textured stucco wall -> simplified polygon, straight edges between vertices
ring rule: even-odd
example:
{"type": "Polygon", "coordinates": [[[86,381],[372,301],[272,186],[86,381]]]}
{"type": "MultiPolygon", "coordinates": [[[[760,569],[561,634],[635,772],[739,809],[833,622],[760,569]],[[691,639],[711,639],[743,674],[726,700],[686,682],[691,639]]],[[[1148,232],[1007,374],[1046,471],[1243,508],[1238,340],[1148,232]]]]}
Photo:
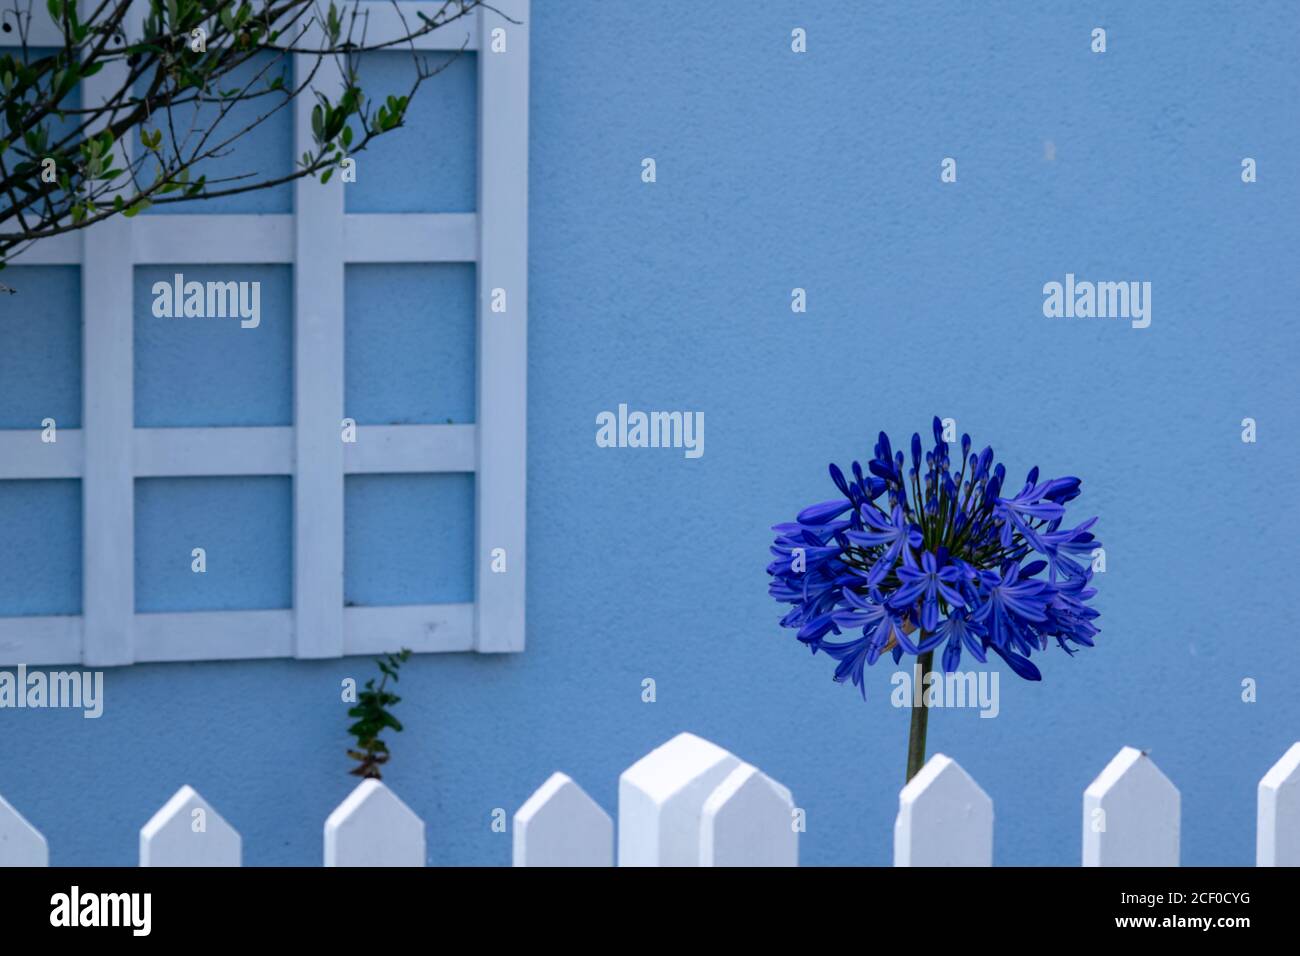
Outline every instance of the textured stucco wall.
{"type": "MultiPolygon", "coordinates": [[[[1300,298],[1295,45],[1300,13],[1288,2],[1213,10],[1208,4],[996,5],[732,4],[701,20],[666,2],[535,4],[532,49],[528,644],[522,656],[421,656],[404,669],[390,783],[428,823],[430,863],[508,863],[510,837],[490,831],[492,808],[514,810],[553,769],[565,769],[613,812],[619,771],[683,728],[713,739],[787,784],[807,814],[803,862],[888,864],[909,716],[888,706],[890,667],[877,667],[866,704],[777,627],[764,576],[770,525],[831,494],[824,465],[868,454],[876,430],[909,434],[938,412],[995,447],[1016,480],[1032,465],[1085,478],[1079,514],[1099,514],[1107,553],[1099,647],[1074,658],[1046,653],[1041,685],[1003,675],[999,718],[955,710],[932,715],[930,746],[956,757],[995,800],[997,863],[1077,864],[1082,790],[1122,744],[1144,747],[1183,791],[1184,864],[1253,863],[1256,781],[1300,734],[1299,666],[1289,620],[1297,549],[1295,303],[1300,298]],[[594,416],[618,405],[706,413],[706,455],[692,462],[676,451],[597,449],[594,416]],[[1153,282],[1153,324],[1043,318],[1041,287],[1065,276],[1153,282]],[[809,54],[789,53],[791,27],[808,29],[809,54]],[[1091,27],[1108,28],[1108,53],[1089,53],[1091,27]],[[958,183],[939,184],[942,157],[958,159],[958,183]],[[1259,420],[1259,444],[1240,442],[1242,417],[1259,420]],[[1240,182],[1241,157],[1258,159],[1259,183],[1240,182]],[[809,313],[790,313],[792,287],[808,289],[809,313]],[[658,161],[658,183],[639,181],[644,156],[658,161]],[[1240,702],[1244,677],[1259,681],[1258,703],[1240,702]],[[642,678],[657,680],[658,702],[640,702],[642,678]]],[[[368,660],[147,665],[110,672],[102,719],[66,712],[0,712],[0,791],[49,836],[54,863],[134,863],[138,826],[182,783],[194,784],[242,833],[248,864],[318,862],[323,818],[349,790],[340,679],[372,673],[368,660]]],[[[348,566],[375,601],[464,587],[465,487],[349,490],[404,536],[350,537],[348,566]],[[411,521],[443,537],[431,542],[403,530],[411,521]]],[[[47,498],[50,556],[29,558],[35,490],[1,488],[0,552],[4,607],[33,613],[80,590],[43,569],[77,551],[77,494],[47,498]]],[[[0,428],[32,412],[38,336],[13,299],[0,303],[0,428]]],[[[399,132],[418,145],[360,165],[371,207],[407,196],[377,186],[438,178],[433,131],[399,132]]],[[[394,333],[436,347],[416,326],[421,287],[382,267],[366,281],[390,282],[394,333]]],[[[238,533],[274,519],[275,500],[237,509],[234,493],[208,503],[238,533]]],[[[77,291],[44,273],[31,280],[41,311],[77,309],[77,291]]],[[[77,344],[55,315],[44,367],[64,368],[77,344]]],[[[459,210],[472,161],[461,157],[439,202],[459,210]]],[[[459,415],[464,388],[454,381],[434,386],[459,415]]],[[[225,396],[234,413],[268,415],[267,405],[225,396]]],[[[76,383],[50,393],[76,418],[76,383]]],[[[472,150],[462,110],[446,121],[472,150]]],[[[402,396],[377,393],[385,414],[402,396]]]]}

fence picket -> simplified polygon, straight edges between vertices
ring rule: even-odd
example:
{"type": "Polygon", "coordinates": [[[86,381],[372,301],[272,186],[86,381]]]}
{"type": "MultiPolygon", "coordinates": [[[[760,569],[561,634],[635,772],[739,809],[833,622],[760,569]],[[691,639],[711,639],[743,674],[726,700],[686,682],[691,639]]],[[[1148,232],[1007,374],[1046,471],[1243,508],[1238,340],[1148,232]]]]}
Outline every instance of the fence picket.
{"type": "Polygon", "coordinates": [[[705,801],[723,779],[741,763],[737,758],[722,748],[691,733],[681,733],[639,760],[621,774],[619,784],[618,859],[620,866],[699,866],[701,815],[705,801]]]}
{"type": "Polygon", "coordinates": [[[330,867],[359,866],[398,866],[419,867],[425,865],[425,830],[423,821],[402,801],[378,779],[367,779],[362,781],[330,815],[324,824],[324,865],[330,867]]]}
{"type": "Polygon", "coordinates": [[[955,760],[937,752],[900,792],[894,832],[894,866],[992,866],[993,804],[990,798],[955,760]]]}
{"type": "Polygon", "coordinates": [[[1115,867],[1142,866],[1178,866],[1180,857],[1180,792],[1145,753],[1131,747],[1123,747],[1084,792],[1083,811],[1083,865],[1115,867]]]}
{"type": "Polygon", "coordinates": [[[798,866],[798,838],[793,819],[794,803],[789,790],[749,764],[740,764],[710,794],[702,809],[699,866],[798,866]]]}
{"type": "Polygon", "coordinates": [[[1300,866],[1300,741],[1291,746],[1283,757],[1267,772],[1258,785],[1257,822],[1257,866],[1300,866]]]}
{"type": "Polygon", "coordinates": [[[189,785],[184,785],[153,816],[141,829],[139,835],[139,862],[141,867],[236,867],[241,865],[241,838],[238,832],[189,785]]]}
{"type": "Polygon", "coordinates": [[[43,867],[48,866],[48,846],[44,836],[21,815],[21,814],[0,795],[0,867],[11,867],[28,866],[43,867]]]}
{"type": "Polygon", "coordinates": [[[513,865],[517,867],[538,866],[580,866],[607,867],[613,864],[613,820],[580,786],[565,774],[556,772],[515,812],[513,828],[513,865]]]}
{"type": "MultiPolygon", "coordinates": [[[[634,762],[619,777],[618,866],[798,866],[801,817],[789,789],[718,745],[683,732],[634,762]]],[[[1143,751],[1124,746],[1090,784],[1083,794],[1082,865],[1117,867],[1180,865],[1181,797],[1178,789],[1143,751]]],[[[901,791],[894,829],[894,866],[992,866],[993,801],[954,759],[937,753],[901,791]]],[[[571,866],[604,867],[614,863],[614,820],[573,779],[557,771],[515,811],[512,861],[516,867],[571,866]]],[[[362,780],[324,823],[325,866],[425,866],[426,824],[379,780],[362,780]]],[[[242,836],[191,786],[182,786],[139,831],[140,866],[241,866],[242,836]]],[[[1257,783],[1256,865],[1300,867],[1300,744],[1297,740],[1257,783]]],[[[0,866],[49,866],[47,838],[0,796],[0,866]]]]}

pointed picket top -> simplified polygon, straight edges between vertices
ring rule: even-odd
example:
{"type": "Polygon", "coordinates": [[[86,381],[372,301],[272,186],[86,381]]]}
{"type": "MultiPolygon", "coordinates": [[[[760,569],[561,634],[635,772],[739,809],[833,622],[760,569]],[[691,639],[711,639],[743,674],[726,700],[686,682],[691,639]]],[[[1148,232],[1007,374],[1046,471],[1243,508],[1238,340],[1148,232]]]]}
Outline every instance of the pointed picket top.
{"type": "Polygon", "coordinates": [[[402,801],[379,780],[368,778],[358,785],[327,819],[324,828],[324,865],[336,867],[351,866],[396,866],[419,867],[425,865],[425,830],[423,821],[402,801]]]}
{"type": "Polygon", "coordinates": [[[139,861],[141,867],[236,867],[241,865],[241,836],[191,786],[185,785],[141,828],[139,836],[139,861]]]}
{"type": "Polygon", "coordinates": [[[722,780],[740,764],[740,760],[724,749],[691,733],[681,733],[642,758],[622,773],[619,780],[618,859],[619,866],[699,866],[701,815],[706,800],[722,780]]]}
{"type": "Polygon", "coordinates": [[[1179,866],[1181,800],[1179,791],[1144,752],[1131,747],[1124,747],[1084,792],[1083,811],[1083,865],[1115,867],[1136,866],[1179,866]]]}
{"type": "Polygon", "coordinates": [[[513,830],[513,865],[517,867],[534,866],[573,866],[606,867],[613,865],[613,820],[578,784],[566,775],[557,771],[515,812],[513,830]]]}
{"type": "Polygon", "coordinates": [[[991,799],[958,763],[945,755],[936,753],[900,791],[899,808],[894,830],[894,866],[992,866],[993,804],[991,799]]]}
{"type": "Polygon", "coordinates": [[[704,866],[737,866],[756,867],[798,865],[798,834],[794,826],[794,804],[790,791],[751,765],[741,763],[710,794],[702,810],[699,865],[704,866]]]}
{"type": "Polygon", "coordinates": [[[44,836],[21,815],[21,814],[0,795],[0,867],[13,867],[22,866],[43,867],[48,866],[48,846],[44,836]]]}
{"type": "Polygon", "coordinates": [[[1259,782],[1257,820],[1257,866],[1300,866],[1300,742],[1296,742],[1259,782]]]}

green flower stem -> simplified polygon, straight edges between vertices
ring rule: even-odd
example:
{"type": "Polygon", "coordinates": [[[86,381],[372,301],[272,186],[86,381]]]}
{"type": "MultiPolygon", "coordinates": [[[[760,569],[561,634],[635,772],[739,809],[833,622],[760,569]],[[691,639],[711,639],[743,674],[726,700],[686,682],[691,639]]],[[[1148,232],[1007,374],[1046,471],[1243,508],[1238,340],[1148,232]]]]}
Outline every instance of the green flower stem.
{"type": "Polygon", "coordinates": [[[924,680],[930,669],[934,650],[923,652],[917,659],[920,672],[920,682],[913,687],[913,694],[920,688],[920,705],[913,703],[910,726],[906,781],[910,781],[924,765],[926,760],[926,741],[928,717],[928,708],[925,701],[924,680]]]}

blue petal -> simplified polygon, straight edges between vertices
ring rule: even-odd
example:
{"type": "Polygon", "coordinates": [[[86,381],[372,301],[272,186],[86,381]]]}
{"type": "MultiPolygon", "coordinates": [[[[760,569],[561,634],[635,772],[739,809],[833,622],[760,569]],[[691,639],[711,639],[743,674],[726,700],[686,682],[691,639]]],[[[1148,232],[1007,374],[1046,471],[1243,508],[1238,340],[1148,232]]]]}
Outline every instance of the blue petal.
{"type": "Polygon", "coordinates": [[[1000,649],[996,645],[992,645],[992,649],[1002,657],[1016,674],[1025,680],[1040,681],[1042,676],[1039,670],[1028,658],[1022,657],[1012,652],[1000,649]]]}
{"type": "Polygon", "coordinates": [[[799,513],[796,520],[802,525],[812,525],[817,526],[824,525],[849,509],[853,505],[848,499],[834,499],[810,506],[799,513]]]}
{"type": "Polygon", "coordinates": [[[943,670],[947,673],[951,673],[955,671],[960,662],[961,652],[961,644],[956,633],[950,638],[943,654],[943,670]]]}

